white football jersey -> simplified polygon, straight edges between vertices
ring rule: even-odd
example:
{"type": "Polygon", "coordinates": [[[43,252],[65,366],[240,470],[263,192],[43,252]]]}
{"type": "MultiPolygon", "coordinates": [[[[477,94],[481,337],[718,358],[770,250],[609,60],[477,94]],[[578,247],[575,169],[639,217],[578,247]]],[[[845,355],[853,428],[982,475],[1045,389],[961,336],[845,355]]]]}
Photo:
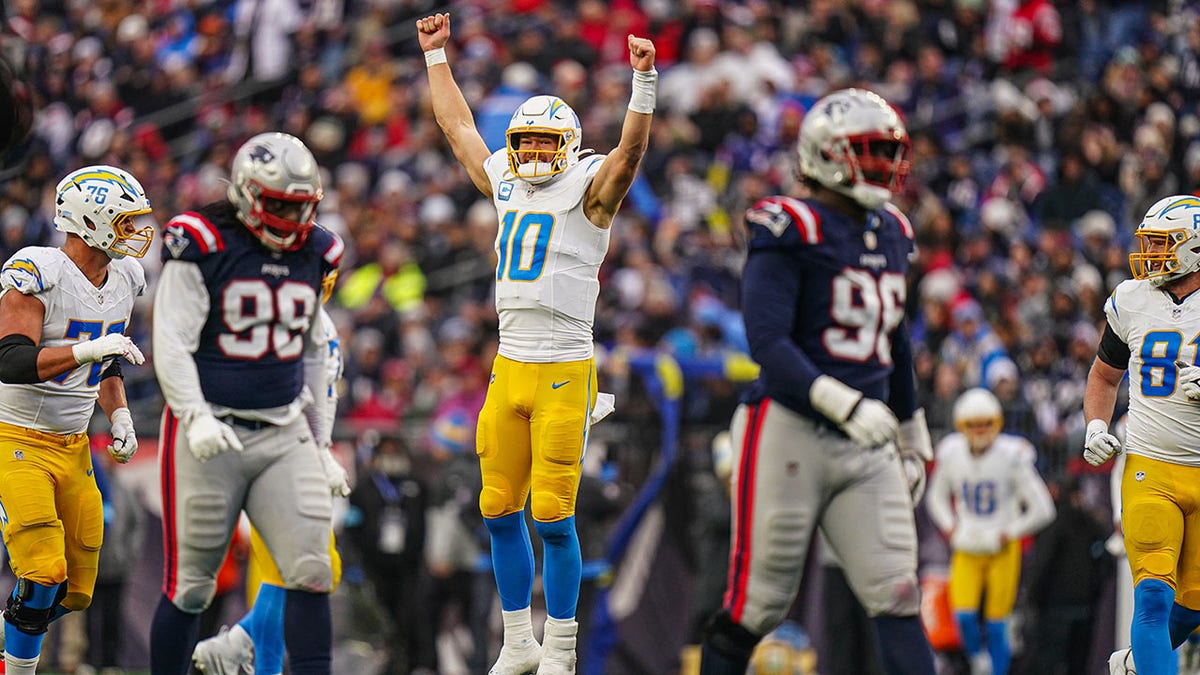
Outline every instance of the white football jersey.
{"type": "MultiPolygon", "coordinates": [[[[110,333],[124,333],[131,315],[135,298],[143,293],[146,285],[144,271],[139,262],[131,258],[114,259],[109,263],[107,279],[100,288],[95,287],[61,249],[46,247],[26,247],[15,253],[0,270],[0,293],[17,292],[37,297],[45,307],[40,346],[49,347],[71,345],[110,333]]],[[[0,384],[0,421],[13,425],[57,434],[72,434],[86,432],[98,396],[102,363],[81,365],[56,378],[37,384],[0,384]]]]}
{"type": "Polygon", "coordinates": [[[1189,401],[1177,385],[1178,360],[1192,365],[1200,361],[1200,294],[1193,293],[1177,305],[1168,293],[1156,288],[1147,280],[1126,280],[1119,285],[1104,305],[1107,322],[1114,333],[1128,346],[1129,406],[1125,446],[1128,452],[1176,464],[1200,466],[1200,403],[1189,401]]]}
{"type": "Polygon", "coordinates": [[[499,354],[516,361],[545,363],[582,360],[592,357],[594,311],[599,292],[598,272],[608,250],[610,230],[593,225],[584,214],[583,197],[606,156],[588,155],[547,183],[535,186],[511,174],[505,149],[485,159],[484,166],[491,183],[500,224],[497,238],[496,305],[499,317],[499,354]]]}
{"type": "Polygon", "coordinates": [[[1054,519],[1053,501],[1035,466],[1036,453],[1031,443],[1016,435],[1000,434],[988,449],[979,455],[973,455],[965,437],[957,432],[946,436],[937,446],[936,463],[926,498],[927,511],[938,528],[945,531],[969,528],[984,532],[1001,534],[1011,540],[1035,533],[1054,519]]]}

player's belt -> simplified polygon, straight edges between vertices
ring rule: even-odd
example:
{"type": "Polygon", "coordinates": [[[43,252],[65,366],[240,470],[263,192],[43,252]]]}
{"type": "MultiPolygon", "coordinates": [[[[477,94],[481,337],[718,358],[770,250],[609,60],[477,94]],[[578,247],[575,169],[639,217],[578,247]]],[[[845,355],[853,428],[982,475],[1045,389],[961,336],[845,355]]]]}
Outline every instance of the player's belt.
{"type": "Polygon", "coordinates": [[[258,431],[275,425],[269,422],[258,420],[252,420],[231,415],[227,415],[217,419],[229,425],[237,426],[254,431],[258,431]]]}

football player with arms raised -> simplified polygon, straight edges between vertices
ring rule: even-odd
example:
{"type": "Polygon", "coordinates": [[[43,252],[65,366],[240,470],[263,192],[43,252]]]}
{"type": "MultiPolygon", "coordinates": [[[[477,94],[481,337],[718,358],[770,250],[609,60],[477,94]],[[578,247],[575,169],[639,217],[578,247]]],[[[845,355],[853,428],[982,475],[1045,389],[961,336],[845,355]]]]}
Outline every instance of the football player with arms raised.
{"type": "Polygon", "coordinates": [[[1111,673],[1174,674],[1178,667],[1174,651],[1200,623],[1200,511],[1196,508],[1200,495],[1200,393],[1200,255],[1200,199],[1187,195],[1167,197],[1152,205],[1135,232],[1140,247],[1129,256],[1134,279],[1119,284],[1104,306],[1107,323],[1087,383],[1083,412],[1088,421],[1083,458],[1097,467],[1121,451],[1120,441],[1108,431],[1122,378],[1129,375],[1129,405],[1125,441],[1126,458],[1121,481],[1121,524],[1134,586],[1134,619],[1131,626],[1131,649],[1117,650],[1109,660],[1111,673]]]}
{"type": "Polygon", "coordinates": [[[581,557],[574,519],[582,456],[598,398],[593,351],[593,320],[599,289],[598,273],[608,248],[612,221],[631,185],[648,143],[656,93],[655,48],[649,40],[628,35],[633,90],[618,145],[610,154],[585,156],[581,149],[581,129],[577,114],[557,96],[533,96],[515,110],[506,134],[506,147],[490,153],[476,128],[470,110],[450,71],[444,48],[450,37],[450,15],[440,14],[417,20],[418,38],[425,55],[434,113],[454,152],[480,193],[493,198],[499,214],[496,302],[500,322],[498,354],[476,434],[483,484],[479,505],[491,537],[494,568],[504,616],[504,644],[492,675],[574,673],[581,557]],[[543,582],[547,606],[544,652],[534,639],[529,612],[534,573],[532,547],[523,515],[527,499],[544,546],[543,582]]]}
{"type": "Polygon", "coordinates": [[[327,356],[326,332],[317,317],[321,300],[336,271],[344,246],[338,237],[313,223],[322,194],[317,162],[301,141],[283,133],[262,133],[246,141],[234,156],[228,198],[176,216],[165,226],[162,273],[155,300],[153,331],[156,373],[167,404],[163,414],[161,457],[165,553],[163,591],[151,629],[151,670],[157,674],[186,674],[196,641],[199,615],[213,599],[216,576],[241,510],[245,511],[277,563],[284,583],[284,638],[293,674],[329,673],[331,638],[329,591],[333,581],[330,539],[332,499],[318,442],[325,401],[327,356]]]}
{"type": "Polygon", "coordinates": [[[756,644],[783,620],[800,586],[805,560],[817,526],[842,562],[848,583],[875,624],[887,673],[933,675],[933,656],[918,617],[917,542],[912,508],[924,487],[924,464],[933,454],[923,411],[917,408],[911,346],[904,320],[908,260],[915,246],[911,223],[888,200],[900,189],[909,169],[910,140],[898,112],[877,94],[856,88],[831,93],[815,103],[802,122],[798,146],[800,172],[812,195],[804,200],[781,195],[765,198],[746,212],[750,248],[742,279],[742,306],[752,355],[763,370],[730,424],[737,454],[733,479],[733,531],[728,583],[722,608],[706,626],[701,669],[703,675],[742,675],[756,644]]]}
{"type": "Polygon", "coordinates": [[[945,437],[937,447],[935,468],[926,497],[926,507],[934,524],[947,536],[952,552],[949,583],[950,603],[974,674],[1006,675],[1012,655],[1007,638],[1008,620],[1016,601],[1021,565],[1021,540],[1047,526],[1056,516],[1052,498],[1035,466],[1036,450],[1026,438],[1002,433],[1003,413],[1000,401],[987,389],[978,388],[965,391],[954,404],[953,419],[958,432],[945,437]],[[979,610],[982,604],[986,627],[986,650],[981,630],[979,610]]]}
{"type": "Polygon", "coordinates": [[[110,419],[113,440],[107,451],[121,464],[130,461],[138,446],[117,356],[139,365],[145,359],[125,333],[136,297],[145,292],[144,268],[133,259],[144,256],[153,238],[153,227],[137,225],[136,217],[152,211],[144,190],[132,175],[116,167],[97,165],[77,170],[63,179],[56,188],[54,226],[67,236],[62,248],[28,247],[20,249],[0,269],[0,509],[4,541],[17,582],[4,610],[5,664],[8,673],[22,675],[34,673],[47,625],[67,612],[88,608],[95,584],[104,526],[103,502],[94,478],[87,431],[97,401],[110,419]]]}

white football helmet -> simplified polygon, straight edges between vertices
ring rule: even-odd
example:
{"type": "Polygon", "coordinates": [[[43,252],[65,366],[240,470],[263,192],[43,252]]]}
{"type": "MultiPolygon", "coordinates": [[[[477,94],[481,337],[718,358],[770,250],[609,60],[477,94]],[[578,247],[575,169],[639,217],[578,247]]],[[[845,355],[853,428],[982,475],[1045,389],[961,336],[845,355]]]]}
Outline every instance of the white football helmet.
{"type": "Polygon", "coordinates": [[[79,236],[92,248],[103,250],[112,258],[131,257],[140,258],[145,255],[152,241],[154,232],[151,224],[137,228],[133,220],[136,216],[151,213],[151,207],[144,188],[130,173],[115,167],[104,165],[93,165],[74,171],[59,182],[56,189],[54,225],[59,231],[79,236]]]}
{"type": "Polygon", "coordinates": [[[954,404],[952,416],[956,429],[965,436],[972,451],[978,453],[989,448],[1003,428],[1003,410],[1000,402],[991,391],[981,388],[972,388],[961,394],[954,404]]]}
{"type": "Polygon", "coordinates": [[[801,174],[830,189],[848,196],[866,209],[874,210],[883,207],[895,193],[899,192],[910,169],[911,143],[903,121],[897,111],[881,97],[870,91],[852,88],[834,92],[818,100],[802,119],[798,142],[798,150],[801,174]]]}
{"type": "Polygon", "coordinates": [[[582,131],[578,117],[571,107],[556,96],[540,95],[528,99],[514,112],[506,133],[507,154],[512,174],[532,184],[542,184],[578,162],[581,149],[582,131]],[[557,148],[554,152],[544,151],[538,153],[535,161],[521,162],[521,154],[529,155],[531,151],[519,152],[520,136],[527,133],[549,135],[558,138],[557,148]]]}
{"type": "Polygon", "coordinates": [[[1188,195],[1177,195],[1161,199],[1150,207],[1135,233],[1139,244],[1139,250],[1129,255],[1131,270],[1135,279],[1148,279],[1156,287],[1200,269],[1200,198],[1188,195]]]}
{"type": "Polygon", "coordinates": [[[318,204],[323,196],[318,164],[310,151],[299,139],[285,133],[269,132],[253,136],[240,147],[233,160],[228,198],[237,209],[239,218],[266,247],[280,251],[297,250],[305,243],[314,223],[318,204]]]}

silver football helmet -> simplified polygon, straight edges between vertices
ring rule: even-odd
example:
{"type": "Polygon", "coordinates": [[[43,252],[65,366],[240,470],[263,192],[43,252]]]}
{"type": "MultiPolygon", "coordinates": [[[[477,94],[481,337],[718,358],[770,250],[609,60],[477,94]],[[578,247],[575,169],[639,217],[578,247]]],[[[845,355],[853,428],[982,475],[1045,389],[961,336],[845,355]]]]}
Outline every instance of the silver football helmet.
{"type": "Polygon", "coordinates": [[[318,165],[310,150],[298,139],[285,133],[269,132],[254,136],[240,147],[233,160],[228,198],[237,209],[239,219],[266,247],[280,251],[297,250],[304,244],[314,223],[318,205],[323,195],[318,165]]]}
{"type": "Polygon", "coordinates": [[[506,133],[507,154],[512,174],[532,184],[542,184],[578,162],[581,149],[582,131],[578,117],[571,107],[558,97],[539,95],[528,99],[514,112],[506,133]],[[553,136],[559,140],[554,151],[520,151],[521,134],[533,134],[553,136]],[[527,160],[536,152],[532,161],[522,162],[522,155],[527,160]]]}
{"type": "Polygon", "coordinates": [[[91,247],[105,251],[112,259],[127,256],[140,258],[145,255],[152,241],[154,232],[151,224],[139,228],[133,223],[136,216],[151,213],[151,207],[144,188],[130,173],[115,167],[104,165],[93,165],[74,171],[59,182],[56,189],[54,225],[60,231],[79,236],[91,247]]]}
{"type": "Polygon", "coordinates": [[[1200,198],[1188,195],[1177,195],[1161,199],[1150,207],[1135,233],[1140,249],[1129,256],[1131,270],[1135,279],[1148,279],[1156,287],[1200,269],[1200,198]]]}
{"type": "Polygon", "coordinates": [[[803,118],[797,143],[801,174],[832,190],[848,196],[866,209],[874,210],[883,207],[895,193],[899,192],[910,169],[911,143],[903,121],[897,111],[881,97],[870,91],[851,88],[834,92],[818,100],[803,118]]]}

